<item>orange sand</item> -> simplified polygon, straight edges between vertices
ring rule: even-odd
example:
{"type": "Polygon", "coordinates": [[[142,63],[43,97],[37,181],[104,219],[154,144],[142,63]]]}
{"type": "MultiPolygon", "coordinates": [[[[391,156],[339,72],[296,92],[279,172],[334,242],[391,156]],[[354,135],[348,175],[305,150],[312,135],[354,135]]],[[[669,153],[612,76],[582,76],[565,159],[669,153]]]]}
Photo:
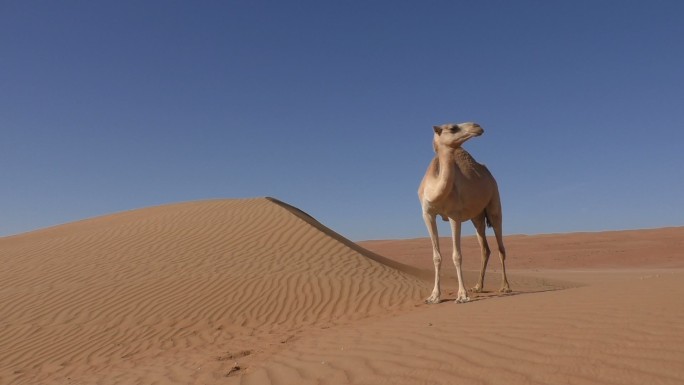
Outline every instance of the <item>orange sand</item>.
{"type": "MultiPolygon", "coordinates": [[[[499,261],[493,253],[483,294],[471,295],[473,302],[459,305],[448,302],[430,306],[421,304],[431,289],[432,263],[428,239],[361,242],[370,252],[348,241],[295,208],[273,199],[203,201],[162,206],[105,216],[0,239],[0,384],[503,384],[684,384],[684,287],[683,228],[619,232],[507,237],[509,278],[514,294],[499,296],[499,261]]],[[[474,237],[463,239],[467,288],[473,285],[480,258],[474,237]]],[[[445,258],[443,297],[454,298],[454,266],[445,258]]],[[[445,256],[451,255],[445,240],[445,256]]]]}

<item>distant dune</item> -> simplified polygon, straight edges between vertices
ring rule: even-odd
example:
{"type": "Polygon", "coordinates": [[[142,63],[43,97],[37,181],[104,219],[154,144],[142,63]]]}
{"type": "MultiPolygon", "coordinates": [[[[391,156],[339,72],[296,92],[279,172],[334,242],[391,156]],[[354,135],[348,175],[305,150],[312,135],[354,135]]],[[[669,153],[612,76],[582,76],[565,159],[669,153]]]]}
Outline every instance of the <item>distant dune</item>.
{"type": "MultiPolygon", "coordinates": [[[[513,235],[505,237],[505,244],[508,256],[506,268],[523,270],[532,269],[643,268],[684,268],[684,227],[670,227],[655,229],[532,235],[513,235]]],[[[382,240],[357,242],[360,246],[380,253],[394,260],[425,269],[432,268],[432,253],[431,242],[426,238],[401,240],[382,240]]],[[[480,252],[476,237],[469,236],[462,239],[463,265],[470,269],[480,269],[480,252]]],[[[496,240],[492,236],[489,242],[492,253],[490,260],[490,267],[497,268],[500,264],[496,250],[496,240]]],[[[445,255],[450,256],[452,251],[451,239],[446,237],[439,242],[445,255]]]]}
{"type": "MultiPolygon", "coordinates": [[[[0,239],[0,384],[503,384],[684,384],[684,243],[684,228],[615,232],[506,237],[512,294],[499,296],[499,260],[493,253],[483,295],[472,294],[472,303],[456,305],[449,301],[430,306],[421,303],[431,290],[432,262],[428,239],[352,243],[297,208],[271,198],[190,202],[123,212],[0,239]]],[[[476,242],[471,236],[463,241],[467,288],[472,285],[480,261],[476,242]]],[[[448,241],[444,239],[444,298],[453,299],[456,288],[448,241]]]]}

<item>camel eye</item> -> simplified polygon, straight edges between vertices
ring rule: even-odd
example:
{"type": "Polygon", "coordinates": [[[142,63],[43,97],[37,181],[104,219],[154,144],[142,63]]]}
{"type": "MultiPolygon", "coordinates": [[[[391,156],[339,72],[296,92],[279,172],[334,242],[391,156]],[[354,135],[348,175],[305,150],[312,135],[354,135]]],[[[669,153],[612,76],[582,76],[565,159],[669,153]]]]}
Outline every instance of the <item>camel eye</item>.
{"type": "Polygon", "coordinates": [[[459,127],[457,126],[453,127],[451,127],[450,130],[452,132],[457,132],[459,131],[459,127]]]}

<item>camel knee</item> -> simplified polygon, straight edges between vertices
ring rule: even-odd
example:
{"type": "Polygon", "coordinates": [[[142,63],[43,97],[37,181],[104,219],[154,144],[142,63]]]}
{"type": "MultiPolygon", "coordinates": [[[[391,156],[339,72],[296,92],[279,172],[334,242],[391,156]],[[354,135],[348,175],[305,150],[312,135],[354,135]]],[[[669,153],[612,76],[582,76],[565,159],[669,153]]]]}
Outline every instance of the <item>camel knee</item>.
{"type": "Polygon", "coordinates": [[[440,265],[442,261],[442,259],[441,255],[437,254],[434,254],[433,257],[433,263],[436,265],[440,265]]]}
{"type": "Polygon", "coordinates": [[[461,264],[462,260],[462,256],[460,254],[456,253],[454,253],[452,259],[453,257],[453,260],[454,264],[459,265],[461,264]]]}

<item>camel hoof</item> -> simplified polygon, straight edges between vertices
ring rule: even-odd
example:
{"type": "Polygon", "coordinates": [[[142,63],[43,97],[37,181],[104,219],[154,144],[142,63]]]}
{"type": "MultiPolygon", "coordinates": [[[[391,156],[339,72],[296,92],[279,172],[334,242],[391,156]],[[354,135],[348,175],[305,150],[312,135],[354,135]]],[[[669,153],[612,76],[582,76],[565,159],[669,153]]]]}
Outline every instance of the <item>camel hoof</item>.
{"type": "Polygon", "coordinates": [[[470,301],[470,298],[468,297],[463,297],[455,300],[455,303],[459,304],[462,303],[466,303],[470,301]]]}
{"type": "Polygon", "coordinates": [[[500,289],[501,294],[502,293],[510,293],[512,290],[507,286],[500,289]]]}
{"type": "Polygon", "coordinates": [[[474,293],[481,293],[482,291],[482,287],[479,285],[474,286],[471,290],[474,293]]]}
{"type": "Polygon", "coordinates": [[[438,297],[431,296],[424,300],[424,303],[427,304],[436,304],[440,303],[440,298],[438,297]]]}

